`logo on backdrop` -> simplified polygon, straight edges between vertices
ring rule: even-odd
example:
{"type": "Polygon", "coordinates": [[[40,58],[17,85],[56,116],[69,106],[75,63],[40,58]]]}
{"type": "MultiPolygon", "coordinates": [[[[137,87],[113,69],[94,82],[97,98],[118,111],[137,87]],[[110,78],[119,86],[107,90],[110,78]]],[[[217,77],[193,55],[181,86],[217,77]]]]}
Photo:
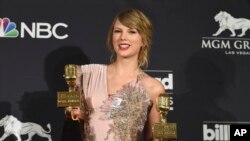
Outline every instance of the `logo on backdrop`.
{"type": "Polygon", "coordinates": [[[5,18],[1,19],[0,17],[0,37],[13,38],[17,37],[19,34],[19,33],[16,29],[16,23],[12,22],[11,23],[9,18],[5,18]]]}
{"type": "Polygon", "coordinates": [[[21,22],[19,28],[20,26],[20,30],[19,31],[15,28],[17,28],[16,23],[12,22],[10,22],[10,19],[6,17],[2,19],[0,17],[0,38],[11,38],[9,37],[15,38],[19,36],[19,32],[20,34],[20,38],[26,38],[43,39],[48,39],[53,37],[57,39],[64,39],[68,38],[68,34],[62,34],[61,31],[62,33],[61,29],[64,29],[68,27],[68,25],[64,23],[57,23],[53,25],[49,23],[43,22],[33,22],[30,24],[29,25],[24,22],[21,22]]]}
{"type": "Polygon", "coordinates": [[[246,18],[236,18],[234,17],[229,13],[225,11],[221,11],[215,15],[214,18],[215,22],[218,22],[219,26],[219,27],[215,33],[210,37],[202,37],[202,41],[201,48],[204,49],[208,49],[219,50],[223,51],[226,55],[239,55],[241,56],[246,55],[250,55],[250,38],[246,38],[250,36],[250,20],[246,18]]]}
{"type": "Polygon", "coordinates": [[[47,124],[48,131],[44,130],[41,126],[35,123],[31,122],[25,122],[25,123],[20,121],[15,117],[11,115],[6,115],[5,117],[0,120],[0,128],[2,125],[4,129],[4,133],[0,139],[0,141],[2,141],[7,137],[12,134],[15,135],[18,141],[21,141],[21,135],[28,135],[28,137],[27,141],[31,141],[33,136],[36,134],[37,135],[41,137],[47,138],[49,140],[47,141],[52,141],[51,136],[49,133],[51,132],[51,128],[50,124],[47,124]]]}
{"type": "Polygon", "coordinates": [[[170,96],[170,110],[174,110],[173,103],[174,103],[173,96],[173,71],[169,70],[145,70],[145,72],[146,72],[152,76],[153,77],[160,81],[163,85],[165,89],[165,90],[170,96]]]}
{"type": "Polygon", "coordinates": [[[203,123],[203,141],[234,141],[243,140],[247,138],[249,141],[250,137],[249,135],[250,133],[250,122],[230,122],[212,121],[206,121],[204,122],[203,123]]]}
{"type": "Polygon", "coordinates": [[[235,18],[228,13],[224,11],[220,11],[214,18],[216,22],[218,22],[220,27],[219,27],[218,31],[214,34],[213,35],[213,36],[217,36],[221,34],[223,31],[228,30],[231,32],[231,37],[235,37],[236,35],[235,30],[241,30],[241,34],[240,34],[236,36],[241,37],[245,36],[246,32],[246,31],[250,29],[250,20],[243,18],[235,18]]]}

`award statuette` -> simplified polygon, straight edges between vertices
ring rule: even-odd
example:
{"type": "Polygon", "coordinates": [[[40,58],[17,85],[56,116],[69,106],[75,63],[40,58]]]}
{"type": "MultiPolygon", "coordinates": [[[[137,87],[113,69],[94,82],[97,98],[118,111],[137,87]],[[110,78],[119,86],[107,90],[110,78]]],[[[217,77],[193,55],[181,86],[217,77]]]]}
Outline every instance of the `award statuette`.
{"type": "Polygon", "coordinates": [[[168,123],[167,120],[167,115],[170,109],[170,96],[168,94],[164,93],[162,94],[160,94],[158,98],[156,100],[156,107],[158,112],[159,110],[160,114],[160,123],[154,123],[153,128],[153,134],[154,138],[160,139],[160,141],[164,141],[175,140],[177,139],[177,128],[176,123],[168,123]]]}
{"type": "Polygon", "coordinates": [[[67,64],[69,65],[65,65],[64,72],[64,78],[68,86],[68,91],[63,91],[57,92],[57,107],[61,107],[65,108],[65,114],[67,118],[71,118],[73,120],[78,120],[78,118],[74,117],[71,116],[71,112],[74,106],[75,107],[79,108],[82,106],[81,103],[81,97],[80,92],[76,91],[76,88],[75,81],[77,77],[77,65],[71,64],[67,64]]]}

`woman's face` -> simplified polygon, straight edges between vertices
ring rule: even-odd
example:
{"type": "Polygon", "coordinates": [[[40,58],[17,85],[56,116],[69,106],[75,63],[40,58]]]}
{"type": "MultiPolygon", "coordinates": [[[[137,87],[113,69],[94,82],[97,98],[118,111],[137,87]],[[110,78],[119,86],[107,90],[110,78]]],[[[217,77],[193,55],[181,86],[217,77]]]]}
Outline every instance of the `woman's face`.
{"type": "Polygon", "coordinates": [[[140,50],[143,45],[142,40],[142,38],[137,29],[130,28],[124,25],[118,20],[117,19],[114,25],[113,34],[112,40],[113,38],[113,46],[117,56],[118,59],[120,57],[124,58],[128,58],[135,57],[138,59],[138,57],[140,50]]]}

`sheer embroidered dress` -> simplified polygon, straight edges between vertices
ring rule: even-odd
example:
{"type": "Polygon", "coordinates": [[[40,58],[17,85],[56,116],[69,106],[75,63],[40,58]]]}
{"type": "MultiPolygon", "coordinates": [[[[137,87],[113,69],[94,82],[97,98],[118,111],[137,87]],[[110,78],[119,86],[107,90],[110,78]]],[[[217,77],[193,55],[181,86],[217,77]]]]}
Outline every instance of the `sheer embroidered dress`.
{"type": "Polygon", "coordinates": [[[85,124],[84,131],[84,141],[138,141],[141,134],[147,119],[148,110],[151,105],[149,96],[141,82],[144,74],[142,73],[138,75],[138,79],[130,82],[126,84],[119,90],[114,94],[108,97],[107,88],[107,65],[92,64],[90,65],[84,65],[78,67],[78,75],[77,84],[83,92],[85,97],[88,108],[91,109],[90,120],[85,124]]]}

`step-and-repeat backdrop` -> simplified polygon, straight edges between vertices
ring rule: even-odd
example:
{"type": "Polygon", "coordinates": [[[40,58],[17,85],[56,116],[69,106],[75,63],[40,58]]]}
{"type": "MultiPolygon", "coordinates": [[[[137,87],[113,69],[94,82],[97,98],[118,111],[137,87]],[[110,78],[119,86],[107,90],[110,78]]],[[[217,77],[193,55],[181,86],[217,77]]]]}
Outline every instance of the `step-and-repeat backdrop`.
{"type": "MultiPolygon", "coordinates": [[[[0,0],[0,19],[0,137],[8,136],[4,140],[15,140],[14,131],[23,141],[30,136],[32,141],[44,141],[50,138],[54,141],[61,141],[65,120],[63,109],[56,108],[56,95],[57,91],[67,90],[67,86],[63,78],[63,68],[65,64],[72,63],[78,64],[99,63],[104,64],[109,63],[109,54],[106,44],[106,39],[110,24],[118,11],[128,8],[136,8],[142,10],[152,21],[154,29],[153,43],[150,56],[150,64],[147,72],[163,83],[166,90],[171,95],[171,110],[168,115],[168,121],[177,123],[178,129],[178,141],[210,141],[229,140],[230,124],[250,124],[250,118],[250,35],[250,0],[146,0],[142,1],[136,0],[108,0],[104,1],[94,0],[78,0],[74,1],[64,0],[0,0]],[[30,134],[29,130],[34,131],[34,137],[30,134]],[[12,124],[16,128],[11,128],[12,124]],[[23,132],[15,132],[21,130],[23,132]],[[6,128],[9,128],[7,133],[6,128]]],[[[72,133],[79,130],[71,129],[72,133]]]]}

